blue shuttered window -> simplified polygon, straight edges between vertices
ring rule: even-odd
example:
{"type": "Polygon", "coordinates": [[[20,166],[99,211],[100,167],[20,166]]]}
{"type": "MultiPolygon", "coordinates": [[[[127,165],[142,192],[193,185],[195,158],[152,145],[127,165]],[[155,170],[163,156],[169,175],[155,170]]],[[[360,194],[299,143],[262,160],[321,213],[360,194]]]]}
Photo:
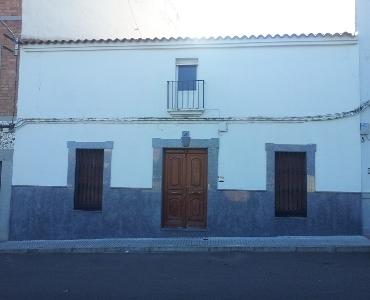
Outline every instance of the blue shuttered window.
{"type": "Polygon", "coordinates": [[[178,91],[189,91],[196,90],[196,81],[197,65],[179,65],[178,68],[178,91]]]}

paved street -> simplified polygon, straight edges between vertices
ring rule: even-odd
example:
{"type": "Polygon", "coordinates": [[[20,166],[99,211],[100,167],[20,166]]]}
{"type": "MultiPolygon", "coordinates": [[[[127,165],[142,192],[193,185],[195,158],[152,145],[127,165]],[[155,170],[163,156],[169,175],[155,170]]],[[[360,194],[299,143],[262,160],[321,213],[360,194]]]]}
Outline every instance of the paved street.
{"type": "Polygon", "coordinates": [[[340,253],[205,253],[129,254],[0,254],[0,299],[170,299],[339,299],[369,299],[370,291],[370,254],[366,253],[348,254],[340,253]]]}

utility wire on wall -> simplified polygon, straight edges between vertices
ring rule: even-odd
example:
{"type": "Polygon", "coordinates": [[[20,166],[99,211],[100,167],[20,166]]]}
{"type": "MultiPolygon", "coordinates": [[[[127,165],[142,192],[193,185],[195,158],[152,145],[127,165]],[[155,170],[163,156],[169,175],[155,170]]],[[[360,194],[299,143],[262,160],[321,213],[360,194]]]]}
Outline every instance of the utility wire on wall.
{"type": "Polygon", "coordinates": [[[136,118],[132,117],[102,118],[29,118],[19,119],[15,125],[17,129],[28,124],[47,123],[57,123],[61,124],[66,123],[101,123],[108,124],[141,123],[159,123],[166,122],[171,123],[175,121],[178,123],[181,122],[223,122],[268,123],[303,123],[307,122],[330,121],[353,117],[366,110],[370,105],[370,100],[368,100],[360,105],[360,106],[350,111],[330,114],[309,116],[277,117],[260,116],[240,117],[188,117],[182,118],[162,117],[140,117],[136,118]]]}

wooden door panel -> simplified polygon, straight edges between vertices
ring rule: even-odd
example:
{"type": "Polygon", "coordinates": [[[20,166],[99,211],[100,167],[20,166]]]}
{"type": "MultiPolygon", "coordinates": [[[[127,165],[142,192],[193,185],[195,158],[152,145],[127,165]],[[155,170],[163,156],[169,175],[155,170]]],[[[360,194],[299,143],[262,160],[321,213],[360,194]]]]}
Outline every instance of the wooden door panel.
{"type": "Polygon", "coordinates": [[[190,180],[189,185],[192,187],[202,187],[202,161],[201,157],[198,157],[194,155],[189,155],[188,158],[190,164],[189,168],[191,169],[189,170],[190,180]]]}
{"type": "Polygon", "coordinates": [[[193,152],[187,154],[187,179],[186,179],[188,187],[192,190],[203,190],[204,188],[204,184],[206,180],[206,154],[205,152],[195,153],[191,153],[193,152]]]}
{"type": "Polygon", "coordinates": [[[171,151],[166,151],[165,156],[165,162],[164,169],[165,173],[164,188],[164,226],[173,227],[183,227],[186,223],[185,203],[186,195],[186,176],[185,153],[182,151],[175,150],[171,151]]]}
{"type": "Polygon", "coordinates": [[[187,226],[192,227],[204,227],[205,225],[205,203],[204,199],[205,197],[204,193],[189,193],[186,203],[187,213],[187,226]]]}
{"type": "Polygon", "coordinates": [[[205,227],[206,223],[206,194],[207,186],[206,188],[207,176],[207,152],[204,150],[195,150],[187,153],[187,184],[188,188],[186,202],[186,208],[187,226],[192,227],[205,227]]]}
{"type": "Polygon", "coordinates": [[[183,154],[170,153],[168,156],[167,175],[167,188],[170,189],[184,189],[185,185],[185,180],[184,176],[185,168],[184,163],[185,155],[183,154]]]}
{"type": "Polygon", "coordinates": [[[171,192],[167,194],[167,200],[165,209],[166,211],[166,216],[165,225],[171,227],[182,227],[186,225],[185,210],[184,212],[185,206],[184,196],[183,193],[181,193],[171,192]]]}
{"type": "Polygon", "coordinates": [[[206,209],[207,187],[207,154],[206,150],[197,150],[189,149],[187,150],[166,150],[165,155],[163,192],[164,198],[164,202],[163,206],[164,210],[163,225],[167,227],[204,227],[206,224],[206,209]]]}

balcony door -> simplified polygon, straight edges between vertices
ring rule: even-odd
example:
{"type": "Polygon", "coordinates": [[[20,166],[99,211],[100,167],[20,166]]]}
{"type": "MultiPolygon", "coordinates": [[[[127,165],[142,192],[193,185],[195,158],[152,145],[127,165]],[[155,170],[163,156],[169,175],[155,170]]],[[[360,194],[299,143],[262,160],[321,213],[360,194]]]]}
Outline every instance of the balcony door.
{"type": "Polygon", "coordinates": [[[178,87],[177,88],[178,92],[191,92],[196,90],[197,70],[197,65],[178,65],[177,68],[178,87]]]}
{"type": "Polygon", "coordinates": [[[206,227],[207,205],[207,150],[202,149],[172,150],[165,150],[163,185],[163,226],[168,227],[189,228],[195,227],[202,228],[206,227]]]}

